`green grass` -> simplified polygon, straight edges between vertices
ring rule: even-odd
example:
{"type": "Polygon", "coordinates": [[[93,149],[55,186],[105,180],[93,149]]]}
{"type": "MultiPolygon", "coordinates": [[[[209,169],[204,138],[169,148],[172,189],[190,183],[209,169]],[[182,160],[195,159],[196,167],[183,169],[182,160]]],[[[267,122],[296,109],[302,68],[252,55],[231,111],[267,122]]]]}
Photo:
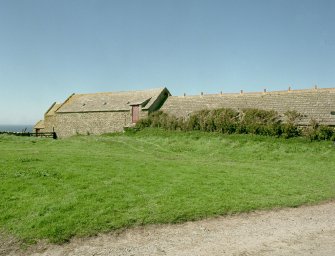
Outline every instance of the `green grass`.
{"type": "Polygon", "coordinates": [[[0,229],[29,244],[43,238],[58,243],[66,241],[73,236],[85,236],[103,232],[152,223],[173,223],[207,217],[255,210],[314,203],[335,198],[335,146],[330,142],[310,142],[306,139],[300,138],[286,140],[277,138],[245,135],[225,135],[212,133],[190,132],[167,132],[156,130],[146,130],[133,134],[120,134],[100,136],[81,136],[62,140],[40,139],[0,135],[0,229]]]}

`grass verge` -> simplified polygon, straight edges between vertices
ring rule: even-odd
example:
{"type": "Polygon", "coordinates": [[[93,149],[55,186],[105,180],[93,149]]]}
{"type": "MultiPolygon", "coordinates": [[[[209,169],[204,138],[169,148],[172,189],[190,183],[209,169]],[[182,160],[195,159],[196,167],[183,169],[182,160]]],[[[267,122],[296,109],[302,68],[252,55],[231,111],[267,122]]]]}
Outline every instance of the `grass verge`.
{"type": "Polygon", "coordinates": [[[59,243],[69,240],[73,236],[86,236],[133,226],[154,223],[173,223],[213,216],[263,209],[314,203],[335,198],[335,146],[330,142],[310,142],[306,139],[298,138],[288,140],[275,138],[250,135],[225,135],[212,133],[190,132],[171,132],[147,129],[140,132],[99,136],[80,136],[62,140],[56,140],[16,137],[0,135],[0,228],[28,244],[44,238],[52,242],[59,243]]]}

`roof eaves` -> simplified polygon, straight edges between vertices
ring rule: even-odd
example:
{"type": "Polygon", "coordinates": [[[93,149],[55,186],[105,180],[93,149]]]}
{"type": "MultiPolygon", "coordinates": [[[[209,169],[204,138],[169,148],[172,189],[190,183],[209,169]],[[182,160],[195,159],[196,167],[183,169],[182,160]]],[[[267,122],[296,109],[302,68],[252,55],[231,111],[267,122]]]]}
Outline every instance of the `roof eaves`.
{"type": "Polygon", "coordinates": [[[128,104],[129,106],[140,105],[143,107],[153,98],[151,97],[149,98],[143,99],[132,102],[129,102],[128,104]]]}
{"type": "Polygon", "coordinates": [[[69,111],[64,111],[58,112],[58,114],[62,114],[75,113],[91,113],[108,112],[127,112],[131,109],[123,109],[119,108],[121,109],[104,110],[85,110],[69,111]]]}

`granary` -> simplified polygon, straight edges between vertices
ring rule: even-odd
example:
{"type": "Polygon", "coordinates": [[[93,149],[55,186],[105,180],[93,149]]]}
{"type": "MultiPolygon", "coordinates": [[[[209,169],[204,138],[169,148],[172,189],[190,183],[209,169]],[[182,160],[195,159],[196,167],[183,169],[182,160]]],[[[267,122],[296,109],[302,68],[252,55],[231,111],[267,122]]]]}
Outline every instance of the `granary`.
{"type": "Polygon", "coordinates": [[[82,94],[72,94],[64,103],[54,103],[47,111],[44,116],[44,120],[38,122],[35,126],[36,132],[56,132],[58,137],[66,137],[78,134],[99,134],[123,131],[125,127],[133,126],[138,120],[157,110],[179,117],[187,118],[192,112],[204,109],[231,108],[238,110],[240,109],[253,108],[276,111],[281,115],[290,110],[294,110],[300,113],[302,117],[299,121],[298,125],[308,125],[311,119],[314,119],[321,124],[335,126],[335,88],[315,88],[311,89],[278,91],[269,92],[265,91],[256,93],[246,93],[242,91],[239,93],[202,94],[194,96],[172,96],[167,88],[161,88],[139,91],[117,92],[82,94]]]}
{"type": "Polygon", "coordinates": [[[139,91],[117,92],[82,94],[73,94],[61,104],[55,102],[44,115],[44,131],[49,132],[56,132],[58,137],[66,137],[78,134],[99,134],[122,131],[126,127],[132,126],[141,118],[145,117],[152,112],[158,110],[164,103],[166,99],[170,96],[170,92],[165,88],[152,89],[139,91]]]}

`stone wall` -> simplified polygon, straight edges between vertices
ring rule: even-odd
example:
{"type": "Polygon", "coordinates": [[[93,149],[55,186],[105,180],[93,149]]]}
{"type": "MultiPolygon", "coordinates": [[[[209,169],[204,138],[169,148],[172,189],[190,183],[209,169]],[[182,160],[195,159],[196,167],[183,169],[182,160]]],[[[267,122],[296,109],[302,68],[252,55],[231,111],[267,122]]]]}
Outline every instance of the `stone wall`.
{"type": "MultiPolygon", "coordinates": [[[[120,111],[116,112],[93,112],[71,113],[56,113],[55,115],[51,116],[45,118],[45,131],[52,131],[53,127],[58,137],[61,138],[67,137],[79,134],[87,135],[88,134],[96,135],[101,134],[113,132],[118,132],[123,131],[124,127],[128,127],[133,125],[131,115],[131,111],[120,111]]],[[[144,117],[147,115],[147,111],[140,111],[140,117],[144,117]]]]}
{"type": "Polygon", "coordinates": [[[44,118],[44,125],[45,127],[43,132],[53,132],[53,127],[54,127],[56,122],[55,115],[45,115],[44,118]]]}
{"type": "Polygon", "coordinates": [[[335,88],[331,89],[323,89],[301,90],[275,92],[253,93],[225,94],[191,96],[173,96],[169,97],[161,109],[165,112],[180,117],[188,117],[192,112],[204,109],[227,108],[239,109],[252,108],[270,110],[274,110],[282,115],[288,110],[295,110],[304,115],[300,122],[301,125],[307,125],[312,117],[322,124],[335,126],[335,88]]]}

